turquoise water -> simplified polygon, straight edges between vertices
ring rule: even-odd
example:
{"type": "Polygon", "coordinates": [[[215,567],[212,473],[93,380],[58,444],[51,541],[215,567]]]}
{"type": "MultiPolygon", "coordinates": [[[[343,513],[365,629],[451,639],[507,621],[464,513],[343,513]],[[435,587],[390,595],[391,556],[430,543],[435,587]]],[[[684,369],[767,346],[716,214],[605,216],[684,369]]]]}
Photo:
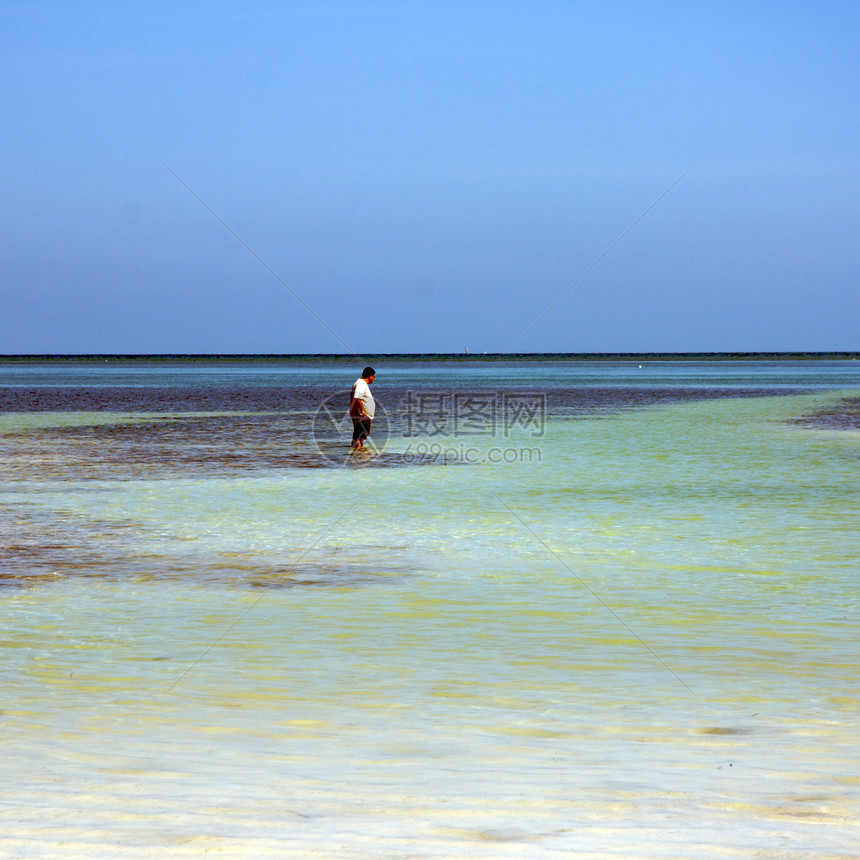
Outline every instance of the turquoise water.
{"type": "Polygon", "coordinates": [[[0,853],[13,857],[524,857],[851,857],[859,843],[857,615],[859,434],[844,405],[860,395],[858,362],[504,362],[379,362],[374,393],[391,418],[377,455],[350,458],[343,440],[313,439],[315,405],[349,387],[356,372],[349,363],[107,365],[64,363],[0,367],[7,405],[0,415],[0,452],[8,468],[0,504],[4,775],[0,813],[0,853]],[[477,389],[494,397],[513,392],[547,397],[543,422],[464,434],[442,421],[432,435],[407,435],[403,392],[457,396],[477,389]],[[186,393],[216,397],[205,410],[186,393]]]}

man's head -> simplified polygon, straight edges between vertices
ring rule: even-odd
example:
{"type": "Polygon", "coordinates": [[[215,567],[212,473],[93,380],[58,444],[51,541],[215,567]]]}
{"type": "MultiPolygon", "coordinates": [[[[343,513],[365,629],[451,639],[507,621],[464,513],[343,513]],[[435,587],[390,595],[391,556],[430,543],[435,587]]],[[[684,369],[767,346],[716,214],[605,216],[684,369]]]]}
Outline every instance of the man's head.
{"type": "Polygon", "coordinates": [[[373,382],[376,374],[374,369],[368,366],[364,368],[361,375],[364,380],[369,384],[373,382]]]}

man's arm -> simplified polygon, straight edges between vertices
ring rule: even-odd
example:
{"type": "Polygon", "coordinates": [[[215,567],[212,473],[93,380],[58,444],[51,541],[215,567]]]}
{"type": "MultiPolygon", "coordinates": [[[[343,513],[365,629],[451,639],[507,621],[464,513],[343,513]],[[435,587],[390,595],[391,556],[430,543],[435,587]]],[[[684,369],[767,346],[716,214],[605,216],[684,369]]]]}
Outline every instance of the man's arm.
{"type": "Polygon", "coordinates": [[[366,417],[366,411],[362,399],[356,396],[356,388],[358,388],[357,382],[353,387],[351,393],[351,398],[349,406],[349,415],[353,418],[361,418],[366,417]]]}

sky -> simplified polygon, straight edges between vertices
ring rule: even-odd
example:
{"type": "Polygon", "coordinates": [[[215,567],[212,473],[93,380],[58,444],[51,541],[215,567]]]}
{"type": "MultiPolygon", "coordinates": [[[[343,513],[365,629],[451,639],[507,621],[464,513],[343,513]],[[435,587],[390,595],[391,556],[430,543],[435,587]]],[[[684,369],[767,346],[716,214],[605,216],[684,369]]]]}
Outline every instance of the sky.
{"type": "Polygon", "coordinates": [[[0,354],[137,353],[236,353],[559,352],[835,351],[860,349],[860,7],[856,0],[665,2],[526,0],[350,0],[203,2],[63,2],[0,0],[0,195],[0,354]]]}

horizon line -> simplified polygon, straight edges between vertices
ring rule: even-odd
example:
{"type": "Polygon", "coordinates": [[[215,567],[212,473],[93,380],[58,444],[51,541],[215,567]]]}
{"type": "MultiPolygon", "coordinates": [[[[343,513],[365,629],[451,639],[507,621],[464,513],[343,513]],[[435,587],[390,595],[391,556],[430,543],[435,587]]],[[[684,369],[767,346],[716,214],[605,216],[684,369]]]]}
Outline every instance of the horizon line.
{"type": "Polygon", "coordinates": [[[346,353],[198,353],[194,352],[138,353],[18,353],[0,354],[0,361],[16,362],[66,360],[93,361],[97,360],[148,361],[197,361],[202,360],[225,361],[321,360],[362,361],[366,359],[384,359],[486,361],[490,360],[509,361],[552,358],[588,360],[667,359],[739,359],[842,358],[855,360],[860,358],[860,351],[848,350],[770,350],[760,351],[729,350],[725,351],[629,351],[607,352],[483,352],[479,353],[461,352],[381,352],[367,353],[363,356],[346,353]]]}

